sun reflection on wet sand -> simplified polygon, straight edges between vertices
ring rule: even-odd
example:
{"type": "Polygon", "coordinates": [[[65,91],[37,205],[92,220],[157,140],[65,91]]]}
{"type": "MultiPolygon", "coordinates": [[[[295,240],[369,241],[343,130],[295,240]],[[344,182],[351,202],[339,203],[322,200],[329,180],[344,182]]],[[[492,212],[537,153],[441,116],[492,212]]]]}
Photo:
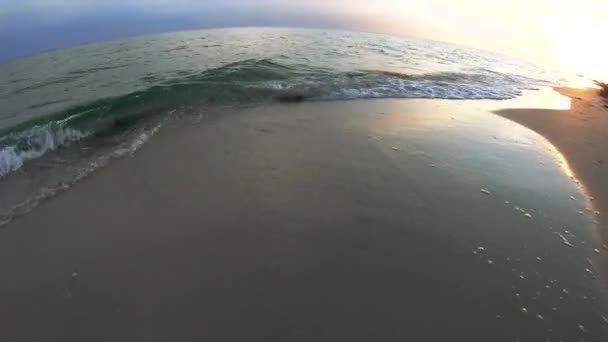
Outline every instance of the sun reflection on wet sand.
{"type": "Polygon", "coordinates": [[[571,168],[567,160],[561,152],[555,148],[555,156],[558,160],[558,163],[565,174],[572,179],[578,184],[581,182],[577,180],[574,172],[571,168]]]}
{"type": "Polygon", "coordinates": [[[510,109],[520,108],[533,109],[569,110],[571,107],[571,98],[562,94],[550,87],[542,87],[537,90],[529,90],[523,92],[523,96],[513,99],[500,102],[494,102],[493,105],[496,108],[492,110],[509,108],[510,109]]]}
{"type": "MultiPolygon", "coordinates": [[[[535,127],[529,129],[537,132],[544,142],[545,150],[551,154],[563,174],[567,176],[575,183],[577,190],[570,198],[579,209],[579,214],[589,225],[587,243],[581,242],[587,246],[581,246],[587,254],[587,261],[586,266],[593,270],[598,288],[603,288],[608,281],[608,260],[604,252],[608,249],[602,233],[606,227],[606,221],[599,216],[603,207],[600,201],[601,190],[593,180],[584,175],[584,169],[579,169],[580,157],[571,151],[567,155],[558,148],[558,143],[567,151],[564,144],[577,143],[569,141],[560,140],[559,134],[565,134],[569,136],[586,133],[579,131],[561,132],[555,127],[555,123],[562,125],[570,122],[575,114],[580,113],[582,93],[565,89],[561,92],[570,96],[561,95],[558,91],[551,89],[546,89],[538,93],[531,92],[522,98],[500,103],[502,108],[515,108],[523,110],[498,110],[497,113],[520,113],[515,115],[504,115],[508,118],[526,127],[535,127]],[[545,121],[533,117],[536,115],[543,115],[545,121]],[[536,104],[540,104],[539,110],[531,106],[536,104]],[[548,138],[541,134],[549,132],[548,138]],[[573,158],[570,162],[566,156],[573,158]],[[556,120],[549,120],[554,116],[556,120]],[[578,100],[573,103],[572,99],[578,100]]],[[[583,220],[578,225],[584,225],[583,220]]],[[[506,125],[508,131],[512,130],[506,125]]],[[[561,229],[565,229],[563,223],[561,229]]],[[[574,125],[573,129],[579,127],[574,125]]]]}
{"type": "MultiPolygon", "coordinates": [[[[591,214],[595,213],[597,209],[595,207],[592,199],[594,199],[587,187],[583,182],[579,180],[576,174],[563,154],[554,146],[547,140],[547,144],[549,144],[555,153],[554,155],[557,160],[557,162],[561,169],[564,173],[566,175],[576,183],[584,197],[584,207],[589,209],[588,210],[591,214]]],[[[594,219],[593,222],[594,226],[599,227],[599,222],[594,219]]]]}

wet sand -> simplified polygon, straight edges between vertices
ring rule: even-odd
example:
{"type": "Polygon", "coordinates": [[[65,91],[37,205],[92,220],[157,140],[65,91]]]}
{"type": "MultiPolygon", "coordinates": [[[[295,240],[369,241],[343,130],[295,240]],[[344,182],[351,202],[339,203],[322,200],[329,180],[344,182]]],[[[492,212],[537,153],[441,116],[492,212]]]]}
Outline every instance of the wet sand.
{"type": "Polygon", "coordinates": [[[0,230],[0,323],[0,339],[8,341],[448,341],[601,341],[607,339],[606,306],[591,259],[598,244],[593,235],[593,215],[584,212],[585,193],[565,174],[556,151],[543,137],[513,122],[480,110],[468,102],[409,100],[364,101],[275,105],[229,113],[209,114],[195,124],[170,123],[135,155],[115,162],[0,230]]]}
{"type": "Polygon", "coordinates": [[[608,246],[608,111],[606,99],[600,97],[595,89],[572,89],[557,89],[560,93],[571,98],[571,108],[567,110],[535,109],[508,109],[495,111],[500,115],[522,124],[546,137],[553,144],[557,147],[567,160],[576,175],[585,185],[594,198],[594,207],[599,212],[598,219],[600,226],[599,230],[603,243],[608,246]]]}

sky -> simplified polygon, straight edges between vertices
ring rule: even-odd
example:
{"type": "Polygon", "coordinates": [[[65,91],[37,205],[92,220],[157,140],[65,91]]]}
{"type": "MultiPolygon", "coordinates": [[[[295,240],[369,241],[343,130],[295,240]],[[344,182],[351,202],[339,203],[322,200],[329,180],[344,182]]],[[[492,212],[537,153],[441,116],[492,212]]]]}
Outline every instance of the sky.
{"type": "Polygon", "coordinates": [[[608,63],[604,62],[608,52],[608,0],[0,0],[0,61],[52,49],[83,43],[148,33],[201,28],[243,26],[283,26],[337,28],[385,33],[444,41],[483,49],[580,72],[608,76],[608,63]]]}

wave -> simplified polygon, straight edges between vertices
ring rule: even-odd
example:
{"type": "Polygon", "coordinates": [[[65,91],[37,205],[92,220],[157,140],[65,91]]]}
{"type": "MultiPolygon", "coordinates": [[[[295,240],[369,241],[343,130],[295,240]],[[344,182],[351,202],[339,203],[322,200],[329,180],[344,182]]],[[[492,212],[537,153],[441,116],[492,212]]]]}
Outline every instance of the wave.
{"type": "Polygon", "coordinates": [[[369,98],[431,98],[454,99],[509,99],[520,95],[524,89],[532,89],[538,81],[520,76],[493,72],[481,69],[476,73],[439,73],[411,75],[385,71],[367,70],[352,72],[339,72],[331,69],[299,64],[281,64],[268,59],[246,60],[197,73],[181,72],[177,75],[167,76],[149,75],[142,79],[143,84],[153,84],[148,88],[120,96],[105,98],[58,112],[0,131],[0,178],[18,169],[27,161],[38,158],[47,153],[92,135],[109,134],[130,126],[141,119],[175,109],[211,105],[253,104],[268,101],[292,102],[305,101],[347,100],[369,98]]]}
{"type": "Polygon", "coordinates": [[[97,170],[107,165],[112,161],[133,154],[160,130],[166,119],[166,118],[150,127],[142,129],[132,135],[132,137],[121,143],[117,147],[109,153],[102,154],[96,157],[85,166],[78,170],[76,174],[54,184],[44,187],[22,202],[11,206],[6,210],[0,212],[0,227],[6,225],[15,219],[32,211],[43,202],[69,189],[89,176],[97,170]]]}
{"type": "Polygon", "coordinates": [[[36,126],[22,132],[14,133],[4,137],[0,138],[0,148],[0,178],[20,168],[26,161],[39,158],[48,152],[56,149],[61,146],[66,146],[73,142],[80,140],[88,136],[89,133],[70,128],[63,122],[50,122],[44,125],[36,126]]]}

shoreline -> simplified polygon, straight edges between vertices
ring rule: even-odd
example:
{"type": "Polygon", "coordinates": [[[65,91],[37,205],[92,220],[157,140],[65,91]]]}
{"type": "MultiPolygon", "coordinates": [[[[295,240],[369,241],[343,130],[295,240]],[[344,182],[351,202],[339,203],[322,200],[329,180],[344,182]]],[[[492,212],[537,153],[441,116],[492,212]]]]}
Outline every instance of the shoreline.
{"type": "Polygon", "coordinates": [[[168,125],[135,154],[118,160],[0,230],[0,271],[6,278],[0,285],[0,318],[7,323],[0,336],[13,341],[159,341],[163,340],[282,341],[454,340],[482,341],[603,340],[607,335],[605,298],[588,272],[587,258],[592,256],[591,218],[578,213],[582,205],[569,199],[570,194],[584,195],[557,164],[556,152],[543,137],[521,125],[479,109],[484,103],[429,100],[367,100],[363,101],[277,104],[209,117],[198,125],[168,125]],[[550,226],[558,223],[573,227],[567,237],[577,247],[567,247],[550,226]]]}
{"type": "MultiPolygon", "coordinates": [[[[559,150],[576,176],[583,184],[593,199],[592,205],[599,215],[595,215],[597,220],[599,237],[603,245],[608,247],[608,109],[604,107],[607,100],[598,95],[598,89],[555,88],[557,92],[571,99],[570,109],[529,109],[521,108],[496,110],[494,113],[525,126],[543,136],[559,150]]],[[[608,261],[604,258],[602,264],[608,265],[608,261]]],[[[608,249],[604,247],[604,252],[608,254],[608,249]]]]}

